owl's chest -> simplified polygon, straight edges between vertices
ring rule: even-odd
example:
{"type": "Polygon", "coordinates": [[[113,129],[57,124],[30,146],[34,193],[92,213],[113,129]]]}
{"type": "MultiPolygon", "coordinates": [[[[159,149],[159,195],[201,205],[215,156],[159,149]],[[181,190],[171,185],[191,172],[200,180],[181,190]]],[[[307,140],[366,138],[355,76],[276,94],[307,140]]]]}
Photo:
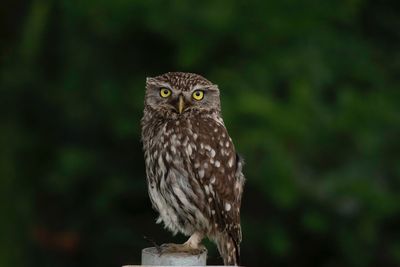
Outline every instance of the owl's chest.
{"type": "Polygon", "coordinates": [[[178,121],[171,121],[164,124],[158,131],[155,140],[156,141],[153,145],[155,150],[159,152],[159,156],[162,156],[168,164],[181,164],[185,160],[189,160],[197,148],[195,137],[197,135],[192,126],[190,121],[178,121]]]}
{"type": "Polygon", "coordinates": [[[195,134],[189,121],[168,121],[153,129],[153,131],[147,137],[147,142],[145,142],[145,155],[147,170],[151,177],[156,177],[164,176],[170,169],[186,169],[190,166],[191,158],[197,149],[195,141],[195,134]]]}
{"type": "Polygon", "coordinates": [[[227,140],[229,142],[224,126],[219,122],[211,118],[197,118],[193,119],[172,120],[165,122],[154,128],[147,140],[146,159],[147,170],[150,176],[158,178],[165,176],[172,169],[178,170],[182,173],[185,173],[192,177],[192,173],[200,171],[201,177],[206,173],[206,169],[202,170],[203,167],[210,171],[212,166],[220,167],[219,166],[227,156],[228,148],[224,146],[227,140]]]}

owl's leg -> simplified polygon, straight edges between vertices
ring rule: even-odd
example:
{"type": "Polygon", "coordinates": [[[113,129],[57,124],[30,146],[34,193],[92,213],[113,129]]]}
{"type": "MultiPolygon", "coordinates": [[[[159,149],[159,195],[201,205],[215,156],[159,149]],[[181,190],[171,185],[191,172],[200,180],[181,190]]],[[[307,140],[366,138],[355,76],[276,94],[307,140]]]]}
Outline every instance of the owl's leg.
{"type": "Polygon", "coordinates": [[[170,243],[161,245],[162,254],[163,253],[187,253],[191,254],[196,255],[200,254],[205,251],[205,247],[201,244],[202,238],[203,240],[203,235],[195,231],[185,243],[181,244],[176,244],[170,243]]]}
{"type": "Polygon", "coordinates": [[[190,237],[183,245],[189,248],[193,249],[197,249],[204,250],[205,248],[201,243],[201,242],[204,237],[203,235],[197,232],[194,232],[190,237]]]}

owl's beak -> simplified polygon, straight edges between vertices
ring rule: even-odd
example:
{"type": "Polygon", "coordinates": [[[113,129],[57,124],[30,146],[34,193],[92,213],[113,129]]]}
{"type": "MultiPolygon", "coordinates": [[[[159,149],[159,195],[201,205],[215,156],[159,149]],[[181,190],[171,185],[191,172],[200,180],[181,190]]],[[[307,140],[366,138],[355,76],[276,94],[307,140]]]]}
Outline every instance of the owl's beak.
{"type": "Polygon", "coordinates": [[[178,107],[180,115],[184,109],[184,100],[182,95],[180,95],[179,98],[179,105],[178,107]]]}

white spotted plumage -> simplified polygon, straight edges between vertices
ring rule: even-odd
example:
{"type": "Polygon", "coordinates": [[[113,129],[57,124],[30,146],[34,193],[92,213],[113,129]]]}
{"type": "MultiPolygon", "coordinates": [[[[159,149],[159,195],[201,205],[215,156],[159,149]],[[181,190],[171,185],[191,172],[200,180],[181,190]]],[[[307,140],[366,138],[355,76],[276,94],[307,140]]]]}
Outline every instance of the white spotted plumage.
{"type": "Polygon", "coordinates": [[[154,208],[160,213],[157,222],[163,222],[165,227],[175,234],[180,232],[186,235],[192,235],[197,232],[203,237],[207,236],[216,243],[226,265],[235,265],[239,263],[239,246],[241,241],[240,216],[240,206],[244,180],[241,161],[237,155],[220,114],[219,88],[199,75],[184,73],[168,73],[147,80],[144,115],[142,121],[142,136],[145,158],[149,195],[154,208]],[[192,90],[204,90],[204,97],[203,101],[194,101],[191,97],[192,90]],[[163,99],[159,94],[160,87],[165,87],[171,89],[171,95],[170,99],[163,99]],[[186,107],[183,112],[178,110],[178,98],[182,98],[186,107]]]}

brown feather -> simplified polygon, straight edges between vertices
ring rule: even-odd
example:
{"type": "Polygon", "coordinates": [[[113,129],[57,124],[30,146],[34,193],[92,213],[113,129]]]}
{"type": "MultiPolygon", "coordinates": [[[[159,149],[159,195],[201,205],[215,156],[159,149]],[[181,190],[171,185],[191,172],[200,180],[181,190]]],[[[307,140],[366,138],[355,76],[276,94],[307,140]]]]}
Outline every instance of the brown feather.
{"type": "Polygon", "coordinates": [[[244,181],[244,177],[242,173],[242,163],[229,136],[220,113],[219,88],[200,75],[190,73],[170,72],[154,78],[149,78],[147,82],[144,115],[142,119],[142,137],[145,156],[149,195],[154,208],[160,213],[159,222],[164,222],[165,227],[175,233],[180,232],[186,235],[191,235],[196,232],[208,237],[216,242],[221,255],[224,260],[224,264],[235,265],[239,264],[240,244],[242,237],[240,223],[240,207],[244,181]],[[174,103],[178,97],[185,99],[187,109],[180,114],[176,109],[174,103]],[[204,91],[204,99],[200,101],[191,100],[191,93],[199,88],[204,91]],[[169,88],[172,92],[170,98],[160,98],[159,91],[161,87],[169,88]]]}

